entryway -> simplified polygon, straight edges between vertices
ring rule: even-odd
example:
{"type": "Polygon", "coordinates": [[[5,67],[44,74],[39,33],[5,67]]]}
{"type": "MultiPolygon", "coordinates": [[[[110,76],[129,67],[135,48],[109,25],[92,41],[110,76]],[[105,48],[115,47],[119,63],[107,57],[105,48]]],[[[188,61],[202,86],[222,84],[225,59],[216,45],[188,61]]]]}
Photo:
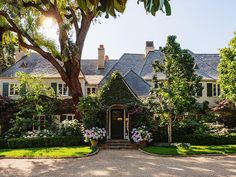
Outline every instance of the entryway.
{"type": "Polygon", "coordinates": [[[108,131],[107,132],[107,139],[124,140],[129,140],[129,130],[128,132],[129,117],[127,113],[126,108],[122,105],[113,105],[108,109],[107,116],[107,121],[106,126],[108,131]]]}

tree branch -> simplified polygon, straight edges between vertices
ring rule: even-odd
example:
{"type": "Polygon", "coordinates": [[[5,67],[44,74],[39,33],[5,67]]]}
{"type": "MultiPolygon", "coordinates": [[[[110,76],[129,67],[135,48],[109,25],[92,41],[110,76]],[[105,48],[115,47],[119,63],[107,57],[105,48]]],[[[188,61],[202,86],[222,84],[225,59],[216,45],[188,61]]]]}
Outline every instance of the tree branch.
{"type": "Polygon", "coordinates": [[[11,28],[9,28],[9,31],[15,32],[17,34],[19,43],[22,47],[33,50],[39,53],[40,54],[47,60],[57,69],[61,76],[64,81],[66,82],[69,80],[65,72],[65,71],[61,65],[56,60],[51,54],[51,53],[45,51],[38,46],[34,41],[26,32],[22,32],[17,26],[7,13],[3,11],[0,11],[0,16],[3,16],[8,22],[11,26],[11,28]],[[28,44],[24,41],[23,37],[24,37],[33,45],[28,44]]]}

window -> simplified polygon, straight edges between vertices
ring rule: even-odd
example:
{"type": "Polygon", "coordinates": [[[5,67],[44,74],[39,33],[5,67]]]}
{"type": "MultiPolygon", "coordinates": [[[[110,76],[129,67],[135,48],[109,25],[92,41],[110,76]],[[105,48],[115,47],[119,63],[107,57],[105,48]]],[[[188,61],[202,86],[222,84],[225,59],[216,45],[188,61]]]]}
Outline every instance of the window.
{"type": "Polygon", "coordinates": [[[65,120],[71,120],[75,119],[75,115],[73,114],[63,114],[62,116],[61,114],[60,122],[64,121],[65,120]]]}
{"type": "Polygon", "coordinates": [[[9,95],[14,96],[14,95],[18,95],[17,84],[13,83],[9,85],[9,95]]]}
{"type": "Polygon", "coordinates": [[[46,116],[42,115],[44,116],[40,116],[34,117],[33,125],[32,129],[35,130],[43,130],[45,128],[46,116]]]}
{"type": "Polygon", "coordinates": [[[68,96],[69,95],[68,90],[69,90],[67,85],[65,84],[59,84],[57,85],[58,89],[57,95],[60,96],[68,96]]]}
{"type": "Polygon", "coordinates": [[[96,88],[94,87],[88,87],[87,90],[87,95],[94,94],[96,93],[96,88]]]}
{"type": "Polygon", "coordinates": [[[207,96],[210,97],[214,96],[215,97],[220,95],[220,85],[219,84],[211,83],[207,83],[207,96]]]}

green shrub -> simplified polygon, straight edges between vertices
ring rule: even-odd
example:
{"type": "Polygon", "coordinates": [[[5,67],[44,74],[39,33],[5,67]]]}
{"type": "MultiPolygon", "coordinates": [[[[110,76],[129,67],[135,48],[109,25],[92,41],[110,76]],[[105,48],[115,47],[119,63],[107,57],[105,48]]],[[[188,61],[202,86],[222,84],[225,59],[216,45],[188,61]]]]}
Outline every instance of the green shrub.
{"type": "Polygon", "coordinates": [[[82,145],[84,144],[83,137],[81,136],[58,136],[56,137],[50,137],[42,138],[44,137],[30,138],[16,138],[8,139],[7,142],[8,148],[24,148],[43,147],[58,147],[75,146],[82,145]]]}
{"type": "Polygon", "coordinates": [[[59,124],[59,130],[58,135],[61,136],[83,136],[82,133],[82,125],[80,124],[79,123],[77,119],[72,119],[74,120],[65,120],[59,124]]]}
{"type": "Polygon", "coordinates": [[[0,148],[7,148],[8,146],[7,145],[7,141],[4,139],[0,138],[0,148]]]}
{"type": "Polygon", "coordinates": [[[193,145],[223,145],[232,144],[236,144],[236,135],[232,134],[228,134],[230,135],[188,135],[178,136],[174,136],[174,142],[184,142],[189,143],[193,145]]]}

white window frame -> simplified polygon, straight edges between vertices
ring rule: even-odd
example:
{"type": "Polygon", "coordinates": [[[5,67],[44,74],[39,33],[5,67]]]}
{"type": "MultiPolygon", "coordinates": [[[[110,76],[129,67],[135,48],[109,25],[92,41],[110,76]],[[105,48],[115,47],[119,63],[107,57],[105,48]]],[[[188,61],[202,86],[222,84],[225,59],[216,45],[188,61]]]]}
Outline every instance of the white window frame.
{"type": "Polygon", "coordinates": [[[61,116],[66,116],[66,119],[64,120],[70,120],[67,118],[71,116],[73,118],[71,120],[75,119],[75,114],[62,114],[60,117],[60,122],[63,122],[61,120],[61,116]]]}
{"type": "MultiPolygon", "coordinates": [[[[37,120],[40,124],[41,122],[41,117],[43,117],[43,123],[45,128],[46,116],[44,115],[42,115],[38,117],[34,117],[34,120],[38,119],[37,120]]],[[[37,127],[37,129],[36,128],[36,124],[35,126],[33,122],[32,130],[35,131],[33,130],[39,130],[40,132],[41,129],[39,124],[37,127]]]]}
{"type": "Polygon", "coordinates": [[[9,87],[8,92],[9,90],[9,96],[15,96],[19,95],[19,93],[17,89],[17,83],[9,83],[9,87]],[[13,94],[11,94],[11,85],[13,85],[13,94]]]}
{"type": "Polygon", "coordinates": [[[95,87],[90,86],[86,88],[86,95],[95,94],[97,92],[97,88],[95,87]],[[91,90],[88,92],[88,90],[91,90]],[[93,90],[94,89],[94,91],[93,90]],[[89,92],[90,92],[90,93],[89,92]]]}
{"type": "Polygon", "coordinates": [[[57,83],[57,96],[69,96],[69,90],[68,86],[64,83],[57,83]],[[62,86],[61,89],[61,94],[60,91],[59,86],[61,85],[62,86]],[[65,87],[67,89],[65,93],[64,95],[64,91],[65,87]]]}

